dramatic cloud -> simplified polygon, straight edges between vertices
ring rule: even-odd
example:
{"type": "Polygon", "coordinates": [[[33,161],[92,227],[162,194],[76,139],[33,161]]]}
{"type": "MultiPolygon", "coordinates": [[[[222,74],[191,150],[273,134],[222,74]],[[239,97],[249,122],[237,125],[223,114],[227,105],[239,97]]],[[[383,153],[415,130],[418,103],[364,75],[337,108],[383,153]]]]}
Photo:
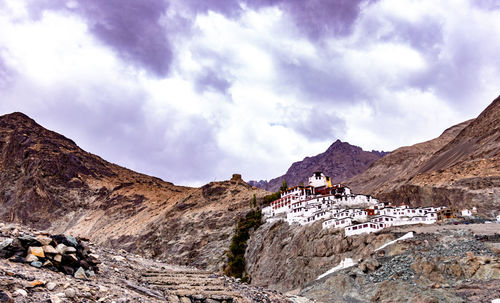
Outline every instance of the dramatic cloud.
{"type": "Polygon", "coordinates": [[[78,14],[83,17],[91,33],[115,50],[119,56],[125,60],[136,64],[145,68],[157,76],[167,76],[172,58],[172,53],[170,44],[167,38],[168,26],[164,21],[164,15],[168,6],[167,2],[163,0],[108,0],[104,1],[98,0],[73,1],[49,0],[40,1],[36,0],[31,2],[29,9],[37,18],[41,18],[45,12],[52,10],[78,14]]]}
{"type": "Polygon", "coordinates": [[[382,0],[378,1],[264,0],[249,1],[199,0],[176,1],[166,0],[133,1],[129,0],[6,0],[0,3],[0,87],[3,92],[0,113],[23,111],[44,125],[73,139],[83,148],[115,163],[177,183],[199,185],[215,179],[225,179],[235,172],[241,172],[245,179],[271,178],[283,173],[292,162],[322,152],[338,138],[367,149],[388,150],[436,137],[447,127],[475,116],[499,94],[500,72],[500,40],[492,38],[500,36],[500,8],[496,1],[451,0],[441,1],[382,0]]]}

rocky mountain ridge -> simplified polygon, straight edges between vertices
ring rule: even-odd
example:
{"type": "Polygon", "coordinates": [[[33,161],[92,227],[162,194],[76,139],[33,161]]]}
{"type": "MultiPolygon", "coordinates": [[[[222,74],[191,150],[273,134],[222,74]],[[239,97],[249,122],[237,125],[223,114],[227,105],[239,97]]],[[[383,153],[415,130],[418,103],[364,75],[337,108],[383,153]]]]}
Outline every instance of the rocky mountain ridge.
{"type": "Polygon", "coordinates": [[[316,171],[321,171],[332,178],[333,182],[340,183],[366,170],[372,163],[386,155],[387,152],[372,151],[370,152],[362,150],[360,147],[352,145],[348,143],[337,140],[323,153],[317,155],[312,157],[307,157],[300,161],[293,163],[284,175],[267,181],[249,181],[249,184],[266,190],[275,192],[279,189],[285,179],[289,186],[293,186],[302,183],[306,184],[309,177],[316,171]]]}
{"type": "Polygon", "coordinates": [[[139,252],[149,257],[160,258],[175,264],[189,264],[216,271],[222,270],[226,261],[225,250],[229,245],[237,219],[248,211],[254,194],[258,199],[267,193],[262,190],[253,188],[237,177],[229,181],[213,182],[200,188],[177,186],[163,180],[138,173],[108,162],[79,148],[72,140],[44,128],[22,113],[14,113],[0,117],[0,219],[7,222],[17,222],[55,233],[67,233],[88,238],[98,244],[139,252]]]}
{"type": "Polygon", "coordinates": [[[370,194],[380,199],[396,203],[404,203],[412,205],[428,205],[435,201],[455,207],[476,207],[482,211],[496,212],[500,210],[500,97],[492,102],[477,118],[464,122],[449,128],[438,138],[411,146],[399,148],[374,163],[364,172],[345,182],[356,192],[370,194]]]}

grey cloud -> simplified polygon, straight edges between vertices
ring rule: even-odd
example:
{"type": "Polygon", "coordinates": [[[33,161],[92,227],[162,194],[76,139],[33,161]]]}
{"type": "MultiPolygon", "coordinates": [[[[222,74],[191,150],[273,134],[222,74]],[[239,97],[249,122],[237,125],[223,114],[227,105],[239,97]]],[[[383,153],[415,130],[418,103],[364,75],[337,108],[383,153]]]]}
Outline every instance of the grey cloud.
{"type": "Polygon", "coordinates": [[[193,15],[189,17],[176,16],[167,18],[166,14],[171,0],[145,0],[141,1],[131,0],[83,0],[77,1],[77,5],[68,5],[72,2],[61,0],[30,0],[30,7],[33,17],[39,18],[44,10],[56,10],[69,12],[83,16],[89,27],[90,31],[103,42],[108,45],[120,55],[126,61],[145,68],[154,75],[161,77],[166,76],[174,59],[172,43],[175,35],[190,32],[193,21],[196,15],[214,11],[232,18],[240,16],[243,2],[249,7],[255,9],[264,7],[277,6],[291,16],[298,28],[313,39],[318,39],[324,35],[335,34],[347,35],[360,11],[360,4],[372,0],[334,0],[330,1],[308,0],[262,0],[252,1],[248,0],[240,1],[212,0],[189,0],[182,3],[193,15]]]}
{"type": "Polygon", "coordinates": [[[223,94],[227,94],[227,92],[231,85],[231,82],[222,75],[221,71],[216,70],[209,68],[205,68],[203,72],[196,76],[195,85],[195,89],[199,92],[203,92],[207,90],[214,90],[223,94]]]}
{"type": "Polygon", "coordinates": [[[268,7],[278,7],[286,13],[290,15],[299,29],[300,29],[312,39],[317,39],[325,35],[335,34],[344,35],[349,32],[353,23],[359,14],[360,10],[360,4],[368,2],[375,2],[372,0],[330,0],[326,1],[316,0],[246,0],[238,1],[216,0],[189,0],[184,2],[196,13],[205,13],[209,11],[214,11],[225,15],[229,17],[238,17],[242,11],[243,4],[250,8],[257,9],[268,7]]]}
{"type": "Polygon", "coordinates": [[[8,81],[9,81],[11,71],[10,70],[5,63],[5,62],[1,55],[0,58],[0,87],[2,87],[6,86],[8,81]]]}
{"type": "Polygon", "coordinates": [[[331,140],[335,138],[339,138],[346,132],[346,124],[344,120],[338,117],[334,105],[328,108],[320,107],[315,107],[308,109],[290,111],[285,108],[283,110],[286,114],[286,120],[275,123],[277,125],[282,125],[292,129],[306,137],[309,140],[314,141],[331,140]]]}
{"type": "Polygon", "coordinates": [[[472,0],[472,4],[483,9],[488,10],[496,10],[500,9],[500,2],[496,0],[474,0],[473,2],[472,0]]]}
{"type": "Polygon", "coordinates": [[[56,131],[72,139],[82,148],[107,160],[137,171],[159,177],[175,183],[186,184],[212,179],[215,172],[220,171],[220,164],[226,155],[217,145],[216,135],[218,126],[202,117],[185,114],[177,111],[171,107],[167,107],[163,116],[153,119],[144,100],[148,99],[147,93],[139,88],[114,86],[104,80],[99,84],[79,83],[77,88],[73,83],[59,83],[51,87],[40,89],[22,79],[17,79],[18,83],[13,89],[8,89],[3,92],[3,101],[0,105],[0,112],[5,113],[19,111],[26,113],[43,126],[56,131]],[[36,93],[36,97],[23,95],[27,90],[36,93]],[[93,85],[92,89],[79,90],[78,87],[88,87],[93,85]]]}
{"type": "Polygon", "coordinates": [[[332,57],[323,59],[325,66],[317,67],[308,61],[303,61],[298,64],[293,64],[283,61],[278,62],[278,67],[282,76],[281,81],[283,86],[295,90],[302,100],[306,100],[313,103],[327,103],[333,101],[338,104],[344,104],[349,103],[356,99],[364,97],[366,93],[363,87],[358,84],[355,79],[349,77],[347,72],[343,66],[342,57],[337,58],[332,57]],[[331,67],[326,70],[325,67],[331,67]]]}
{"type": "MultiPolygon", "coordinates": [[[[153,122],[148,118],[148,114],[141,108],[141,104],[131,100],[123,101],[126,97],[122,97],[120,102],[110,100],[95,108],[76,103],[70,104],[62,102],[54,104],[46,110],[56,111],[66,117],[64,122],[66,130],[70,124],[76,134],[74,140],[82,143],[84,147],[108,160],[112,159],[119,164],[132,169],[179,183],[188,183],[210,178],[212,173],[216,170],[219,160],[224,154],[218,147],[215,142],[213,126],[202,118],[194,116],[186,116],[172,109],[166,112],[159,123],[153,122]]],[[[51,115],[48,111],[45,115],[51,115]]]]}
{"type": "MultiPolygon", "coordinates": [[[[311,0],[282,0],[279,4],[285,11],[292,15],[298,27],[306,32],[310,38],[317,39],[327,34],[341,35],[345,35],[349,33],[355,20],[358,16],[360,11],[360,4],[368,1],[360,0],[333,0],[329,1],[311,0]]],[[[267,1],[271,3],[275,3],[278,1],[267,1]]]]}
{"type": "Polygon", "coordinates": [[[83,16],[88,25],[91,32],[102,41],[113,49],[125,60],[139,66],[144,67],[155,76],[167,76],[172,59],[172,51],[167,32],[168,25],[162,24],[162,19],[168,7],[168,3],[163,0],[143,0],[139,1],[133,0],[80,0],[76,6],[68,6],[68,1],[31,1],[30,6],[33,17],[39,17],[44,10],[61,10],[76,13],[83,16]]]}

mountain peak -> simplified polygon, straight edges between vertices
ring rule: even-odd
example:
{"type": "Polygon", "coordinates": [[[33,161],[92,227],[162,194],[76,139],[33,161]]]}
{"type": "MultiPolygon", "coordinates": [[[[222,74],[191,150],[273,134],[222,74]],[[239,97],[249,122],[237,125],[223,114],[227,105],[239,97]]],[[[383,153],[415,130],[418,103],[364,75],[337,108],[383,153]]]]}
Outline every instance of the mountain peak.
{"type": "Polygon", "coordinates": [[[334,182],[339,183],[352,177],[364,171],[375,161],[386,154],[383,152],[371,152],[365,151],[361,148],[342,141],[338,139],[332,143],[326,151],[315,156],[305,158],[301,161],[293,163],[288,170],[285,175],[272,179],[268,183],[263,181],[251,183],[267,190],[276,191],[282,185],[282,180],[286,180],[288,184],[292,186],[307,182],[308,177],[314,172],[321,171],[326,175],[331,177],[334,182]]]}
{"type": "Polygon", "coordinates": [[[19,126],[20,123],[24,125],[30,124],[32,125],[37,123],[31,118],[25,114],[21,112],[12,112],[14,113],[7,114],[0,116],[0,122],[2,125],[6,125],[4,124],[19,126]]]}

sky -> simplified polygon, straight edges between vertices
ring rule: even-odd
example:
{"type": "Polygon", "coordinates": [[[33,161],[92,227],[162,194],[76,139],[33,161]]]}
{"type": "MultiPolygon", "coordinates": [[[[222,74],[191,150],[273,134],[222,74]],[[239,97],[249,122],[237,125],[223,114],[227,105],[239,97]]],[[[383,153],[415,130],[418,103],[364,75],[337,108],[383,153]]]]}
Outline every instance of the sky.
{"type": "Polygon", "coordinates": [[[109,161],[177,184],[197,186],[216,180],[229,179],[233,173],[241,173],[245,180],[269,179],[284,174],[292,162],[323,152],[337,139],[371,150],[387,151],[438,137],[447,127],[477,116],[500,92],[500,2],[492,0],[232,0],[0,0],[0,114],[22,111],[45,127],[71,138],[82,148],[109,161]]]}

